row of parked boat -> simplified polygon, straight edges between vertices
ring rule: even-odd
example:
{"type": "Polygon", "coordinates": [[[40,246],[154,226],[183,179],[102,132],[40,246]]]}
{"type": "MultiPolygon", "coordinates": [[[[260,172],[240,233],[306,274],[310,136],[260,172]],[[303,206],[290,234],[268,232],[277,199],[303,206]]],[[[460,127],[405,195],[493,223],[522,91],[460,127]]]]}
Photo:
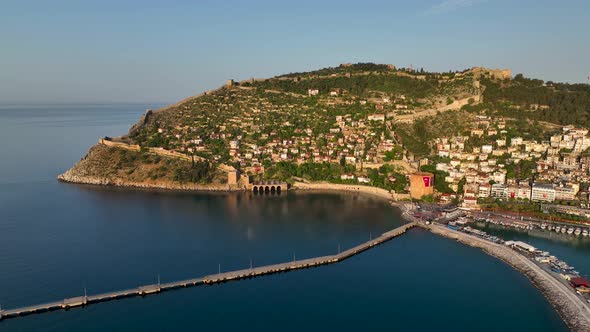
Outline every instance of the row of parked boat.
{"type": "Polygon", "coordinates": [[[578,277],[580,276],[579,272],[575,270],[573,266],[568,265],[565,261],[560,260],[555,256],[551,255],[549,252],[543,251],[535,251],[535,260],[540,263],[544,263],[549,265],[549,266],[552,271],[560,274],[566,279],[574,277],[578,277]]]}
{"type": "Polygon", "coordinates": [[[449,222],[447,226],[452,229],[464,232],[481,238],[491,242],[502,244],[504,243],[504,240],[496,236],[492,235],[480,230],[466,226],[468,223],[470,221],[463,218],[461,218],[453,222],[449,222]]]}
{"type": "Polygon", "coordinates": [[[590,232],[589,230],[585,228],[557,225],[542,223],[541,225],[541,229],[545,230],[554,231],[557,233],[561,233],[571,235],[582,236],[586,237],[590,236],[590,232]]]}

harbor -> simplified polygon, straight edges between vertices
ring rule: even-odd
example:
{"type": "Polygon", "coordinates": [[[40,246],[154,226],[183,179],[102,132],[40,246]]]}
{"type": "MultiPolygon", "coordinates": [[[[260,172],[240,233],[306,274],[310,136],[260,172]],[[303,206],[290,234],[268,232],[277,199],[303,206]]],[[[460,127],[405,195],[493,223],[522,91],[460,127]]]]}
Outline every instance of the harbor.
{"type": "MultiPolygon", "coordinates": [[[[540,250],[529,244],[522,241],[506,241],[500,237],[470,226],[479,223],[485,223],[528,231],[532,230],[542,232],[547,232],[547,226],[543,230],[541,222],[537,223],[533,221],[522,222],[515,218],[460,210],[455,207],[449,206],[444,207],[431,204],[416,204],[413,209],[407,210],[405,215],[422,227],[428,229],[433,233],[449,238],[473,247],[480,248],[485,252],[505,262],[522,273],[543,293],[572,331],[590,331],[590,286],[587,276],[583,276],[571,265],[548,252],[540,250]]],[[[560,229],[560,236],[575,238],[577,233],[575,228],[568,236],[569,225],[564,235],[560,229]]],[[[580,226],[579,239],[584,239],[583,230],[580,226]]]]}
{"type": "Polygon", "coordinates": [[[554,277],[568,285],[585,301],[590,303],[590,287],[585,277],[572,266],[565,261],[558,258],[547,251],[543,251],[523,241],[507,241],[497,236],[491,235],[484,231],[467,226],[475,221],[467,217],[462,217],[452,222],[447,225],[448,228],[466,233],[494,243],[507,246],[519,252],[541,267],[554,277]]]}
{"type": "MultiPolygon", "coordinates": [[[[505,241],[487,233],[467,226],[467,219],[457,219],[457,221],[444,225],[436,222],[420,225],[434,233],[483,250],[484,252],[501,260],[521,272],[543,293],[572,331],[590,331],[590,299],[585,291],[589,288],[586,279],[572,276],[569,281],[551,269],[551,264],[539,261],[535,257],[545,257],[544,253],[525,243],[517,241],[505,241]]],[[[564,262],[554,259],[557,265],[564,262]]],[[[573,267],[569,271],[573,273],[573,267]]]]}
{"type": "Polygon", "coordinates": [[[541,230],[547,232],[553,232],[580,238],[590,238],[590,225],[584,224],[579,224],[567,223],[549,220],[540,220],[529,218],[525,218],[516,214],[506,213],[488,213],[484,212],[470,211],[468,214],[474,218],[475,220],[521,230],[541,230]]]}

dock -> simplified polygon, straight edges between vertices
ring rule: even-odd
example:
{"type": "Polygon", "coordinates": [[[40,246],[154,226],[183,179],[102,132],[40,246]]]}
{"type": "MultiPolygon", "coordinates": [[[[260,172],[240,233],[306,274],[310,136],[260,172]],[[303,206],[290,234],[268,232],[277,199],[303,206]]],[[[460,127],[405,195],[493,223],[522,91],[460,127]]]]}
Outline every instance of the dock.
{"type": "Polygon", "coordinates": [[[164,291],[209,284],[216,284],[261,276],[337,263],[363,252],[403,234],[409,229],[416,226],[416,222],[411,222],[384,233],[363,243],[334,255],[323,256],[300,260],[295,260],[288,262],[220,273],[197,278],[165,283],[161,283],[146,285],[140,287],[88,296],[87,295],[65,299],[60,301],[6,310],[0,310],[0,320],[57,310],[65,310],[76,307],[81,307],[97,303],[130,297],[153,295],[164,291]]]}

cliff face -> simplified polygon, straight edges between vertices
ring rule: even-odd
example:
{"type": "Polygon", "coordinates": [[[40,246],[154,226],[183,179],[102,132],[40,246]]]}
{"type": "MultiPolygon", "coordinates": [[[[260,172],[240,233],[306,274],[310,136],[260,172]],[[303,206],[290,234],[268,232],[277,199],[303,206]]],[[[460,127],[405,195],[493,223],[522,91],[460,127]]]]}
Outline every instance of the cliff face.
{"type": "Polygon", "coordinates": [[[137,134],[137,133],[149,120],[152,114],[152,110],[147,110],[137,123],[132,126],[129,131],[128,136],[132,136],[137,134]]]}
{"type": "Polygon", "coordinates": [[[159,156],[97,144],[91,148],[86,156],[72,168],[58,176],[58,180],[65,182],[99,185],[144,188],[155,188],[177,190],[190,190],[219,191],[236,190],[236,188],[230,188],[223,181],[222,175],[213,170],[210,178],[202,178],[203,182],[184,181],[186,175],[192,173],[191,163],[184,160],[169,158],[163,158],[159,156]]]}

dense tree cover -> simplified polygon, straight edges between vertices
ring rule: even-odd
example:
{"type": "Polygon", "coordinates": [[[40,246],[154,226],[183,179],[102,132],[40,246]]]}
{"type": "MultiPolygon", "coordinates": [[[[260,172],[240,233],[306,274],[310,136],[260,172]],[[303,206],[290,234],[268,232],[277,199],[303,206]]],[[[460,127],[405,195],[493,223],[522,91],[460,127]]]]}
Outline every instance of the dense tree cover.
{"type": "Polygon", "coordinates": [[[367,96],[370,91],[378,91],[391,94],[403,94],[415,98],[423,98],[435,94],[438,88],[438,81],[434,79],[430,80],[419,80],[411,77],[394,75],[354,75],[350,77],[338,76],[334,77],[314,78],[307,79],[296,82],[292,80],[281,80],[273,79],[255,83],[255,86],[265,89],[273,89],[303,94],[307,94],[308,89],[319,89],[321,94],[327,94],[332,90],[337,88],[346,90],[353,95],[363,96],[367,96]]]}
{"type": "Polygon", "coordinates": [[[278,179],[285,180],[295,176],[314,181],[332,181],[340,178],[340,174],[344,172],[346,168],[339,164],[327,163],[315,163],[309,162],[298,165],[291,162],[278,162],[265,170],[265,177],[269,179],[278,179]]]}
{"type": "Polygon", "coordinates": [[[523,110],[534,110],[530,112],[515,112],[512,108],[512,114],[519,113],[531,120],[538,120],[561,124],[573,124],[590,128],[590,86],[583,84],[568,84],[562,83],[558,84],[552,83],[546,84],[541,80],[524,78],[520,73],[513,80],[497,81],[486,79],[481,81],[485,87],[484,100],[508,111],[510,106],[518,106],[523,110]],[[548,108],[542,107],[537,109],[537,105],[548,106],[548,108]]]}
{"type": "Polygon", "coordinates": [[[401,123],[396,125],[394,129],[405,149],[409,150],[417,156],[428,156],[432,153],[431,144],[433,139],[445,136],[449,137],[459,134],[464,133],[471,124],[468,117],[466,117],[464,112],[444,112],[432,117],[427,117],[415,120],[413,124],[407,124],[401,123]]]}
{"type": "MultiPolygon", "coordinates": [[[[340,176],[344,173],[354,173],[356,168],[352,165],[344,165],[329,163],[316,163],[310,162],[297,165],[291,162],[279,162],[273,165],[269,165],[264,175],[266,179],[276,179],[287,180],[293,177],[297,177],[313,181],[325,181],[333,183],[337,183],[358,184],[357,180],[341,180],[340,176]]],[[[377,169],[371,169],[367,170],[367,176],[371,181],[370,185],[389,190],[394,190],[401,193],[407,185],[406,177],[395,170],[394,166],[386,164],[377,169]]]]}
{"type": "Polygon", "coordinates": [[[208,161],[200,161],[190,165],[177,166],[173,171],[173,180],[183,183],[188,182],[198,183],[207,182],[211,182],[213,176],[214,170],[208,161]]]}
{"type": "Polygon", "coordinates": [[[293,77],[306,76],[312,74],[320,76],[335,74],[345,72],[364,72],[369,71],[378,72],[382,72],[391,70],[388,65],[383,64],[367,63],[358,63],[345,66],[346,65],[341,65],[337,67],[330,67],[318,70],[311,72],[297,72],[279,76],[280,77],[293,77]]]}
{"type": "Polygon", "coordinates": [[[530,179],[533,175],[536,169],[536,162],[527,160],[521,160],[517,163],[511,163],[506,165],[505,168],[507,172],[506,176],[507,178],[526,179],[530,179]]]}
{"type": "Polygon", "coordinates": [[[395,145],[393,149],[390,151],[386,151],[385,154],[384,161],[389,162],[387,161],[398,160],[402,160],[403,158],[404,150],[403,152],[403,147],[400,145],[395,145]]]}
{"type": "Polygon", "coordinates": [[[490,197],[491,198],[487,198],[479,199],[478,202],[484,210],[491,210],[510,211],[522,213],[541,213],[541,204],[527,200],[513,199],[507,199],[501,200],[490,197]]]}
{"type": "Polygon", "coordinates": [[[384,164],[378,169],[371,169],[367,171],[367,176],[371,181],[371,185],[384,189],[389,190],[393,190],[397,192],[402,192],[406,189],[407,183],[406,176],[402,174],[397,172],[393,166],[388,164],[384,164]]]}

